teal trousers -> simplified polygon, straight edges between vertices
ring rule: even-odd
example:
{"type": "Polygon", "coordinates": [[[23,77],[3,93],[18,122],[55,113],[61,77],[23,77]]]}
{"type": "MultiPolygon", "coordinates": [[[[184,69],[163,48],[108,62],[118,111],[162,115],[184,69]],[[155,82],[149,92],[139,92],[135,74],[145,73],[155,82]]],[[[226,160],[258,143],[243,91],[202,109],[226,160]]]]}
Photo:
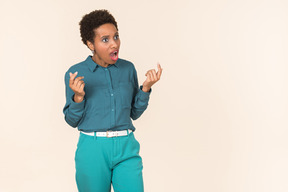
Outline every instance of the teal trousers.
{"type": "Polygon", "coordinates": [[[87,135],[80,132],[80,133],[75,154],[75,164],[76,172],[75,176],[78,190],[80,192],[111,192],[111,185],[113,185],[114,192],[143,192],[144,188],[142,172],[143,168],[142,158],[139,154],[140,148],[140,144],[136,139],[133,132],[125,136],[111,137],[99,137],[94,134],[94,136],[87,135]]]}

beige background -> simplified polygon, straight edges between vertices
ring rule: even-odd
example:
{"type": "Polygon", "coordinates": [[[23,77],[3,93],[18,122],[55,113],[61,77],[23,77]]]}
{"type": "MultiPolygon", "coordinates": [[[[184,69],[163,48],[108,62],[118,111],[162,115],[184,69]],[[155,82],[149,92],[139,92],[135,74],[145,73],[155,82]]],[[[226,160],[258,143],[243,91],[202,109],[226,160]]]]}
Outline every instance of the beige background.
{"type": "Polygon", "coordinates": [[[145,192],[176,192],[180,191],[197,192],[288,192],[288,128],[288,79],[287,75],[288,27],[288,4],[286,0],[244,0],[163,1],[106,1],[86,0],[80,1],[13,1],[1,0],[0,13],[1,28],[0,32],[1,110],[0,159],[0,192],[47,191],[76,192],[74,157],[79,132],[68,125],[64,120],[63,108],[65,103],[64,73],[72,65],[83,60],[91,53],[81,41],[78,23],[83,15],[95,9],[104,8],[110,10],[118,22],[121,41],[120,57],[131,61],[135,64],[140,84],[144,81],[146,71],[155,67],[158,61],[162,64],[163,70],[162,79],[154,85],[148,108],[139,120],[133,121],[136,128],[135,135],[141,145],[140,153],[143,159],[145,192]]]}

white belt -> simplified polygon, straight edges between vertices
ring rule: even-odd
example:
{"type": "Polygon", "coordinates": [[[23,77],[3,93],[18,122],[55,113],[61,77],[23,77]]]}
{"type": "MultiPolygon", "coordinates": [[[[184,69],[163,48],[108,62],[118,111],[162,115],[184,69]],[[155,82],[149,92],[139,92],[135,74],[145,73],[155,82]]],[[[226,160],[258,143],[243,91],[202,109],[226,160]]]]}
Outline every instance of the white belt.
{"type": "MultiPolygon", "coordinates": [[[[123,136],[127,135],[127,130],[115,131],[107,130],[109,131],[103,132],[96,132],[96,136],[103,137],[112,137],[123,136]]],[[[94,136],[94,132],[85,132],[81,131],[82,133],[87,135],[94,136]]],[[[133,131],[129,129],[128,128],[129,134],[133,131]]]]}

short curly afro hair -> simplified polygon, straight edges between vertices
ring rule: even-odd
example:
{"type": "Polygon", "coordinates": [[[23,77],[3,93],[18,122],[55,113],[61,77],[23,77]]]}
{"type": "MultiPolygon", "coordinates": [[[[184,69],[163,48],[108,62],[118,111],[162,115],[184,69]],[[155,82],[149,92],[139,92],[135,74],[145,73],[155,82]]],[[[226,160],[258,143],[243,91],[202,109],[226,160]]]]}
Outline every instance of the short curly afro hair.
{"type": "Polygon", "coordinates": [[[113,24],[116,28],[118,31],[118,28],[117,23],[114,17],[110,14],[108,10],[102,9],[98,10],[95,10],[83,16],[81,21],[79,22],[82,41],[87,47],[87,40],[93,43],[94,43],[94,39],[95,35],[93,30],[104,24],[109,23],[113,24]]]}

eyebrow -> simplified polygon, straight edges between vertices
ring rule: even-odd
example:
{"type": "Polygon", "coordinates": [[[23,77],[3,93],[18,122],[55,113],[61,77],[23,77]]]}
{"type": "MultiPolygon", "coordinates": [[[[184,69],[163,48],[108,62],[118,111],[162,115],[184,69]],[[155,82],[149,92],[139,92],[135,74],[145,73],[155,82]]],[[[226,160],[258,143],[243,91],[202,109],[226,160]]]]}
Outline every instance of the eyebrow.
{"type": "MultiPolygon", "coordinates": [[[[102,36],[101,39],[109,37],[109,35],[104,35],[106,36],[102,36]]],[[[118,30],[114,35],[118,34],[119,36],[118,30]]]]}

